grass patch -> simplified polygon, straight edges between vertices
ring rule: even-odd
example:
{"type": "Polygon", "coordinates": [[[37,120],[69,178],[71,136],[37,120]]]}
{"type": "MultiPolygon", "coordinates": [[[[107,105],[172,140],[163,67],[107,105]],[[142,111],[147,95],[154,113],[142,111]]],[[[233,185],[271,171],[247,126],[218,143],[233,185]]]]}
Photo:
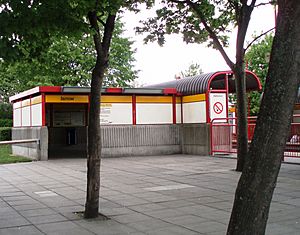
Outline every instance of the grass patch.
{"type": "Polygon", "coordinates": [[[11,146],[9,145],[0,145],[0,164],[18,163],[19,162],[31,162],[32,160],[28,158],[25,157],[15,156],[12,155],[11,146]]]}

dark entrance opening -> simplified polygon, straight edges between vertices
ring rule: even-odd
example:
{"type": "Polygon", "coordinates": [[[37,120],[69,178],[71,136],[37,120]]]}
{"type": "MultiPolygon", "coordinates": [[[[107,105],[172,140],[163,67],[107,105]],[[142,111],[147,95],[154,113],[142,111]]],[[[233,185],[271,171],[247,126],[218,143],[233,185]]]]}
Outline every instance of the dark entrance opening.
{"type": "Polygon", "coordinates": [[[48,156],[50,159],[57,158],[87,158],[87,116],[88,104],[46,104],[46,123],[48,127],[48,156]]]}

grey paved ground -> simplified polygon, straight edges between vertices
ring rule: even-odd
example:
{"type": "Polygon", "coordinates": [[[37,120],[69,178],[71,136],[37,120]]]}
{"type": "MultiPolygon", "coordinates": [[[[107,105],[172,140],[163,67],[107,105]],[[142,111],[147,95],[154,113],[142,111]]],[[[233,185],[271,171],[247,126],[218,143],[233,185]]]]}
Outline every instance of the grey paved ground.
{"type": "MultiPolygon", "coordinates": [[[[84,210],[86,181],[86,159],[76,159],[52,160],[46,162],[39,162],[5,165],[0,165],[0,234],[20,234],[24,235],[47,234],[155,234],[163,235],[168,234],[224,234],[228,223],[235,187],[240,174],[231,170],[235,167],[235,160],[206,157],[177,155],[168,156],[102,159],[101,212],[112,219],[104,221],[97,220],[85,220],[72,212],[84,210]]],[[[273,200],[266,234],[300,234],[300,165],[283,164],[273,200]]]]}

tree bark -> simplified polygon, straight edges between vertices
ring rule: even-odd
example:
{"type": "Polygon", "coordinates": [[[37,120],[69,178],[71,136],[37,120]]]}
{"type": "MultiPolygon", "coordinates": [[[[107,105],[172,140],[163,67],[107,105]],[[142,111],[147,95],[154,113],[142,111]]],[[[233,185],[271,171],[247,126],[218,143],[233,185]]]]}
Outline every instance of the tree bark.
{"type": "Polygon", "coordinates": [[[278,0],[278,14],[276,30],[274,39],[264,95],[260,109],[253,140],[248,153],[248,159],[246,160],[244,168],[236,190],[235,199],[229,224],[227,234],[264,234],[268,218],[269,210],[278,175],[291,122],[294,104],[300,82],[300,20],[300,3],[296,0],[278,0]]]}
{"type": "Polygon", "coordinates": [[[91,11],[88,15],[91,27],[95,32],[93,36],[97,57],[95,66],[92,73],[89,116],[88,135],[88,146],[87,169],[87,191],[85,208],[85,212],[84,214],[85,218],[94,218],[98,216],[99,206],[100,180],[101,149],[100,113],[101,89],[105,71],[108,66],[110,45],[115,23],[116,15],[108,15],[104,27],[104,32],[103,37],[101,40],[96,11],[91,11]]]}
{"type": "Polygon", "coordinates": [[[241,6],[236,13],[237,20],[238,26],[237,38],[236,49],[236,62],[233,70],[235,78],[235,82],[237,101],[237,160],[236,171],[242,171],[247,157],[248,149],[248,122],[247,118],[246,81],[245,67],[244,58],[245,54],[244,45],[246,35],[252,12],[256,1],[252,0],[250,5],[247,5],[247,1],[241,1],[242,5],[241,6]]]}
{"type": "Polygon", "coordinates": [[[238,63],[237,63],[234,70],[235,81],[237,102],[237,131],[237,160],[236,171],[237,171],[241,172],[243,169],[245,161],[247,157],[248,147],[248,131],[247,112],[246,89],[246,81],[244,64],[243,60],[238,63]]]}

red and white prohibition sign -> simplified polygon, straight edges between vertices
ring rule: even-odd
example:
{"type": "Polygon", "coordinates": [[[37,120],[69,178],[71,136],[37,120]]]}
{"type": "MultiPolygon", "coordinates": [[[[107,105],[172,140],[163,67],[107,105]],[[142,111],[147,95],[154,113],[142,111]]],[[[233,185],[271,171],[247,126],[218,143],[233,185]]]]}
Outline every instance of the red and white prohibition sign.
{"type": "Polygon", "coordinates": [[[213,109],[216,114],[221,114],[223,111],[223,104],[219,102],[217,102],[213,105],[213,109]]]}

